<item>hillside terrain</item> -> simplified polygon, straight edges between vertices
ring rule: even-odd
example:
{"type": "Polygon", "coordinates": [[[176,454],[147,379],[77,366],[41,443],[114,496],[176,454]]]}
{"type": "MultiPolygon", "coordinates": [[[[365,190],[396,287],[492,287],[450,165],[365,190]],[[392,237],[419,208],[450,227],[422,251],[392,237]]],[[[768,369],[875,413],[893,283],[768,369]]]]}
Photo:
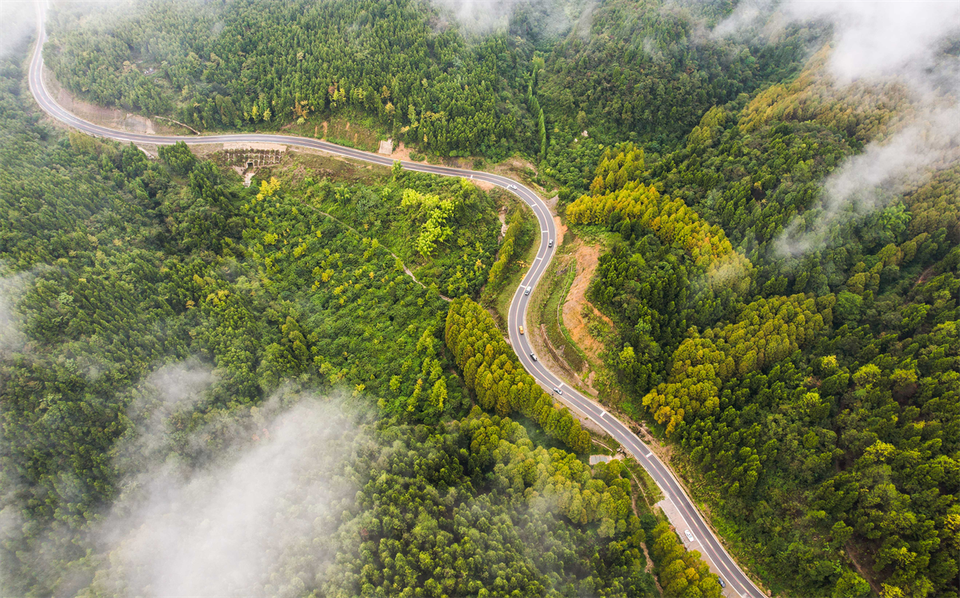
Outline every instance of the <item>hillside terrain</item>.
{"type": "Polygon", "coordinates": [[[477,410],[442,340],[448,308],[437,287],[458,295],[476,293],[495,256],[497,223],[491,197],[470,183],[388,171],[365,183],[305,179],[289,190],[274,176],[246,189],[237,175],[195,158],[183,144],[160,149],[160,162],[148,160],[139,149],[52,130],[20,106],[20,70],[7,62],[2,92],[5,146],[3,263],[13,272],[4,274],[5,327],[0,379],[3,386],[3,577],[5,595],[128,595],[132,593],[221,591],[341,596],[431,593],[558,596],[581,592],[631,596],[656,595],[643,555],[645,530],[631,504],[628,473],[616,466],[590,469],[564,446],[586,451],[590,437],[545,395],[536,405],[546,432],[561,440],[549,448],[533,445],[521,424],[477,410]],[[237,553],[243,574],[233,574],[199,547],[190,524],[233,535],[239,520],[214,513],[227,492],[242,495],[242,540],[269,547],[266,556],[237,553]],[[176,532],[207,573],[199,577],[173,556],[141,548],[176,532]],[[418,267],[423,283],[406,274],[403,262],[363,229],[371,229],[418,267]],[[284,494],[256,493],[241,484],[274,479],[284,494]],[[263,459],[281,448],[294,455],[264,471],[263,459]],[[357,229],[327,214],[323,208],[340,211],[357,229]]]}
{"type": "Polygon", "coordinates": [[[197,130],[272,130],[286,124],[321,121],[335,115],[347,115],[427,153],[449,156],[483,155],[499,161],[517,150],[548,161],[550,174],[568,186],[587,184],[603,145],[632,139],[670,148],[696,124],[704,111],[797,69],[809,31],[792,31],[777,46],[698,36],[704,18],[716,19],[724,9],[708,5],[674,10],[657,1],[616,0],[590,9],[578,2],[543,2],[546,11],[516,9],[506,30],[476,34],[460,26],[450,14],[427,3],[336,0],[321,3],[239,0],[199,6],[197,10],[179,12],[169,2],[139,2],[107,19],[88,19],[81,8],[57,4],[49,25],[51,41],[44,54],[57,79],[69,90],[98,103],[172,118],[197,130]],[[550,26],[557,20],[579,23],[567,34],[550,26]]]}
{"type": "Polygon", "coordinates": [[[566,206],[570,222],[604,225],[618,237],[611,252],[601,257],[590,295],[617,323],[620,335],[607,352],[631,398],[620,407],[653,423],[664,436],[679,445],[704,481],[702,491],[730,526],[731,533],[773,581],[802,595],[857,595],[871,591],[861,574],[886,596],[955,595],[958,570],[956,524],[960,442],[958,312],[960,296],[960,225],[955,208],[960,192],[956,155],[928,168],[897,191],[882,189],[882,206],[863,215],[854,201],[832,213],[823,204],[824,182],[840,163],[877,137],[895,133],[912,107],[903,88],[855,88],[842,93],[830,83],[819,55],[793,84],[773,86],[745,104],[711,108],[688,136],[686,146],[647,164],[643,151],[630,144],[607,150],[588,193],[566,206]]]}
{"type": "MultiPolygon", "coordinates": [[[[765,592],[790,597],[956,598],[960,593],[960,129],[952,74],[960,61],[955,31],[928,36],[923,57],[890,77],[847,76],[835,66],[845,56],[849,22],[826,13],[802,20],[791,1],[766,21],[738,2],[521,0],[473,26],[450,2],[349,0],[226,0],[183,7],[166,0],[135,0],[102,15],[74,2],[53,4],[43,53],[52,77],[78,99],[180,132],[286,132],[371,148],[382,138],[403,142],[409,159],[511,173],[555,204],[563,241],[593,238],[590,280],[576,280],[572,315],[561,309],[573,282],[569,270],[550,271],[543,299],[557,321],[528,323],[527,338],[544,333],[583,371],[601,371],[599,402],[634,428],[649,430],[724,544],[765,592]],[[583,314],[603,322],[602,334],[586,334],[583,314]]],[[[657,486],[607,438],[564,406],[521,364],[503,329],[506,299],[547,233],[511,194],[483,183],[294,152],[247,171],[234,153],[214,147],[200,158],[184,143],[145,150],[58,127],[30,98],[22,45],[0,59],[0,499],[0,594],[14,596],[249,595],[280,596],[604,596],[713,598],[734,593],[654,504],[657,486]],[[591,453],[614,458],[591,466],[591,453]]]]}

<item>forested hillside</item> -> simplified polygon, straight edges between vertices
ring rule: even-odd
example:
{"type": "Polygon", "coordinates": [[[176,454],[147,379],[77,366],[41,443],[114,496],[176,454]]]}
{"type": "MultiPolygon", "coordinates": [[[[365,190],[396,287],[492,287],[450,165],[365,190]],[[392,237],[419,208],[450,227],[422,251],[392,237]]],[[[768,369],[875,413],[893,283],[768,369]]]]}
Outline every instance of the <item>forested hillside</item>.
{"type": "Polygon", "coordinates": [[[776,586],[795,595],[863,596],[872,591],[864,576],[885,596],[957,596],[960,466],[960,224],[955,207],[960,191],[957,166],[933,169],[892,197],[876,210],[863,214],[852,204],[831,212],[823,206],[825,177],[868,142],[894,133],[910,107],[904,88],[859,86],[840,91],[824,76],[822,55],[792,84],[771,87],[743,106],[737,103],[711,108],[688,136],[686,146],[651,163],[631,144],[606,151],[589,191],[565,209],[571,223],[600,224],[617,235],[613,251],[601,257],[590,295],[617,323],[621,335],[609,358],[631,396],[622,408],[653,423],[666,438],[682,447],[706,482],[705,490],[743,549],[776,586]]]}
{"type": "Polygon", "coordinates": [[[532,48],[507,36],[494,36],[468,43],[454,26],[437,24],[437,14],[423,3],[403,1],[259,2],[244,0],[201,7],[199,11],[182,11],[170,2],[143,2],[118,22],[87,23],[78,29],[73,14],[63,15],[63,30],[51,27],[53,43],[46,54],[58,79],[69,88],[103,104],[125,105],[153,114],[172,114],[182,121],[201,129],[240,128],[250,125],[269,126],[344,111],[367,116],[396,135],[442,155],[485,153],[502,155],[517,143],[523,145],[537,132],[524,106],[525,82],[532,48]]]}
{"type": "Polygon", "coordinates": [[[766,44],[760,31],[739,40],[712,35],[704,28],[719,21],[731,7],[727,2],[667,3],[617,0],[599,4],[589,20],[589,35],[582,31],[571,35],[545,52],[544,67],[533,80],[550,129],[546,172],[573,193],[587,189],[605,146],[629,140],[658,153],[675,148],[711,107],[736,100],[743,93],[750,93],[766,82],[779,81],[793,74],[801,64],[805,46],[820,32],[816,29],[787,28],[775,44],[766,44]]]}
{"type": "MultiPolygon", "coordinates": [[[[498,252],[495,208],[491,196],[468,183],[394,171],[364,183],[306,177],[289,186],[272,177],[245,188],[233,172],[194,157],[183,144],[160,149],[160,161],[149,160],[139,149],[53,129],[32,112],[19,67],[4,61],[0,87],[2,246],[0,389],[2,520],[0,594],[15,596],[115,596],[161,592],[308,595],[656,596],[644,554],[645,533],[632,504],[630,475],[618,463],[591,469],[573,452],[535,445],[521,424],[491,412],[504,410],[485,386],[476,393],[489,415],[473,405],[468,380],[442,342],[450,307],[437,288],[458,296],[477,295],[498,252]],[[402,258],[416,268],[421,284],[404,272],[402,258]],[[180,539],[171,553],[169,533],[180,539]]],[[[589,435],[541,391],[534,408],[547,433],[581,453],[590,445],[589,435]]],[[[457,325],[497,346],[496,367],[509,360],[506,349],[489,320],[457,325]]]]}
{"type": "MultiPolygon", "coordinates": [[[[558,210],[574,234],[606,241],[588,297],[616,326],[602,353],[625,397],[614,409],[650,424],[740,562],[776,595],[903,598],[960,597],[960,172],[955,112],[956,37],[931,39],[933,62],[903,78],[839,80],[830,65],[848,19],[785,20],[725,36],[717,23],[747,3],[632,0],[509,3],[504,28],[478,32],[460,22],[449,5],[418,0],[225,0],[182,7],[166,0],[137,0],[109,15],[91,15],[88,7],[61,2],[51,12],[45,61],[64,88],[88,102],[174,118],[197,130],[277,131],[291,124],[318,136],[326,120],[352,122],[435,157],[473,156],[533,165],[525,175],[559,198],[558,210]],[[888,156],[905,132],[927,152],[888,156]]],[[[585,466],[591,435],[523,371],[488,308],[539,233],[514,217],[501,240],[496,211],[505,200],[470,183],[394,170],[346,181],[301,168],[243,186],[239,177],[177,144],[150,161],[140,150],[56,130],[33,111],[19,66],[3,61],[0,78],[0,316],[0,590],[19,596],[95,596],[214,592],[164,558],[155,578],[136,556],[165,532],[162,522],[207,531],[215,516],[176,517],[178,500],[158,506],[150,495],[182,497],[266,454],[302,454],[261,512],[291,537],[270,536],[246,580],[225,576],[215,592],[324,596],[716,596],[721,590],[698,557],[630,496],[636,487],[626,465],[585,466]],[[333,436],[285,425],[282,412],[336,423],[333,436]],[[154,475],[173,490],[157,492],[143,476],[154,475]]],[[[214,496],[236,498],[231,486],[214,485],[214,496]]],[[[260,545],[255,524],[241,543],[260,545]]]]}
{"type": "Polygon", "coordinates": [[[425,2],[337,0],[319,3],[240,0],[199,6],[182,12],[172,2],[140,1],[108,19],[87,19],[81,9],[61,5],[50,21],[50,42],[44,54],[58,80],[75,93],[96,102],[173,117],[197,129],[275,128],[292,121],[321,120],[333,114],[351,114],[426,152],[444,156],[481,155],[502,159],[516,151],[550,164],[545,173],[574,188],[583,187],[604,145],[630,139],[666,149],[677,143],[712,105],[727,102],[767,81],[776,80],[796,67],[809,32],[793,31],[775,47],[702,35],[703,20],[721,17],[726,8],[712,6],[681,8],[654,0],[618,0],[593,8],[578,2],[547,2],[545,13],[519,2],[506,30],[477,35],[459,27],[455,18],[425,2]],[[561,15],[573,15],[566,30],[555,29],[561,15]]]}

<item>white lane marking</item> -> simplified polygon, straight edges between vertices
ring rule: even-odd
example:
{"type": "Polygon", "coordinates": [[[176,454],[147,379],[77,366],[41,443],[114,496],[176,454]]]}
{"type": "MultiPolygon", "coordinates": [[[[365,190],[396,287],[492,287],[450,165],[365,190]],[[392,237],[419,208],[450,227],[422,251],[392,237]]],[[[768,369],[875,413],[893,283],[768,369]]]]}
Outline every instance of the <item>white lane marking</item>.
{"type": "Polygon", "coordinates": [[[652,453],[650,452],[647,453],[646,452],[644,456],[647,458],[650,458],[652,455],[652,453]]]}
{"type": "Polygon", "coordinates": [[[542,234],[545,234],[549,232],[548,230],[541,230],[542,234]]]}

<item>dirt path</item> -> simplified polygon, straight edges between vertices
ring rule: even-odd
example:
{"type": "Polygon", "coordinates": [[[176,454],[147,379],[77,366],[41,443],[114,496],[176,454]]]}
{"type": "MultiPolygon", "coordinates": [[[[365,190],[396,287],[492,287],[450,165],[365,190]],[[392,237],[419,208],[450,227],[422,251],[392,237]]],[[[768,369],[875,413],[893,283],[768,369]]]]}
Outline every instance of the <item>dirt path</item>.
{"type": "Polygon", "coordinates": [[[601,341],[593,336],[589,330],[589,323],[584,316],[585,309],[596,316],[612,330],[614,325],[612,321],[604,315],[585,297],[598,264],[601,246],[597,245],[589,245],[578,239],[573,254],[576,260],[577,275],[568,293],[562,309],[562,316],[564,325],[570,333],[573,341],[593,361],[599,362],[603,345],[601,341]]]}
{"type": "Polygon", "coordinates": [[[847,555],[860,575],[865,579],[876,594],[881,594],[882,589],[881,585],[877,582],[870,570],[863,563],[863,557],[852,542],[847,541],[845,545],[847,555]]]}
{"type": "Polygon", "coordinates": [[[498,212],[498,218],[501,223],[501,228],[498,241],[502,241],[508,228],[506,220],[507,214],[507,206],[503,205],[498,212]]]}

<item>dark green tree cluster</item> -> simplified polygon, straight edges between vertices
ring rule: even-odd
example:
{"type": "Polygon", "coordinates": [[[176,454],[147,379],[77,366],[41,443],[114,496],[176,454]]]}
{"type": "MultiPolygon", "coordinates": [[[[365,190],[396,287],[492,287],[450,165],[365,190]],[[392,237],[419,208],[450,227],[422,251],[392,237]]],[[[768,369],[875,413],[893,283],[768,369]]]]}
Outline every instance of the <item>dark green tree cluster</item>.
{"type": "MultiPolygon", "coordinates": [[[[695,304],[691,297],[690,280],[695,279],[699,270],[689,263],[689,258],[682,250],[661,243],[656,236],[649,234],[640,238],[633,247],[625,243],[617,243],[610,252],[601,256],[590,290],[591,299],[616,316],[616,320],[625,324],[620,329],[623,345],[617,355],[616,367],[624,384],[640,396],[662,381],[668,364],[666,358],[682,341],[689,326],[703,323],[703,313],[711,314],[712,310],[706,308],[707,301],[700,297],[695,304]]],[[[621,227],[621,234],[631,242],[635,239],[633,230],[626,231],[621,227]]]]}
{"type": "Polygon", "coordinates": [[[475,392],[480,405],[487,410],[494,410],[502,416],[516,411],[537,422],[548,435],[559,440],[579,454],[590,447],[590,435],[571,414],[567,408],[558,408],[551,398],[521,366],[513,351],[506,343],[492,318],[481,305],[467,298],[460,298],[451,304],[446,323],[446,342],[463,372],[465,385],[475,392]]]}
{"type": "Polygon", "coordinates": [[[533,446],[521,425],[508,419],[486,415],[476,407],[468,417],[439,427],[379,425],[377,445],[369,448],[353,467],[366,482],[358,496],[357,517],[341,532],[343,557],[332,570],[327,595],[425,596],[653,596],[653,578],[645,572],[642,546],[645,534],[631,508],[629,474],[616,462],[592,471],[569,452],[533,446]]]}
{"type": "Polygon", "coordinates": [[[798,71],[810,40],[820,33],[814,29],[786,29],[776,43],[767,43],[762,31],[754,31],[739,38],[717,36],[704,39],[701,27],[714,25],[732,8],[729,3],[699,3],[680,6],[654,1],[619,0],[602,4],[592,13],[588,31],[577,30],[550,49],[540,81],[540,97],[551,134],[545,173],[580,193],[588,187],[605,146],[631,140],[657,153],[674,149],[712,106],[736,100],[740,94],[753,92],[767,82],[776,82],[798,71]]]}
{"type": "Polygon", "coordinates": [[[5,57],[0,64],[0,184],[0,256],[4,325],[0,348],[0,417],[3,433],[0,445],[0,485],[3,489],[3,510],[7,521],[21,522],[0,540],[0,577],[11,595],[41,594],[65,574],[65,570],[41,571],[34,557],[44,541],[55,545],[71,558],[82,557],[71,535],[94,517],[113,494],[115,469],[108,454],[124,429],[123,412],[130,399],[127,388],[149,368],[168,359],[186,357],[189,338],[166,291],[169,279],[162,269],[165,257],[155,241],[160,228],[152,213],[172,181],[164,169],[133,146],[123,147],[76,134],[65,136],[46,127],[30,111],[23,70],[5,57]],[[8,337],[8,324],[22,333],[22,341],[8,337]],[[51,523],[64,533],[43,534],[51,523]]]}
{"type": "Polygon", "coordinates": [[[579,191],[585,190],[604,145],[630,139],[659,151],[673,148],[712,105],[725,103],[794,72],[815,29],[787,30],[773,45],[749,34],[738,39],[704,36],[701,32],[703,21],[714,24],[733,7],[724,3],[680,9],[663,1],[618,0],[585,12],[581,2],[525,2],[514,5],[507,29],[478,36],[461,32],[455,16],[423,2],[334,1],[324,3],[236,0],[180,11],[174,3],[144,0],[135,11],[110,19],[78,19],[73,10],[61,7],[52,17],[48,63],[67,88],[104,105],[118,105],[173,117],[196,129],[275,127],[294,121],[303,123],[313,115],[359,115],[407,143],[440,155],[484,155],[500,159],[517,150],[545,164],[544,173],[579,191]]]}
{"type": "Polygon", "coordinates": [[[539,76],[545,65],[543,58],[538,55],[534,57],[532,72],[528,84],[527,97],[530,113],[536,118],[538,135],[540,142],[538,157],[542,160],[546,157],[547,147],[547,138],[546,123],[543,109],[537,97],[537,87],[539,80],[539,76]]]}
{"type": "Polygon", "coordinates": [[[74,43],[57,44],[57,52],[50,45],[44,49],[45,63],[53,65],[56,76],[71,90],[101,105],[129,106],[150,114],[168,114],[176,103],[170,98],[156,92],[156,84],[149,71],[145,74],[136,64],[127,42],[115,36],[101,35],[81,41],[77,34],[66,38],[73,39],[74,43]],[[83,68],[64,68],[64,65],[77,65],[83,68]]]}
{"type": "MultiPolygon", "coordinates": [[[[781,237],[789,224],[801,224],[796,233],[816,225],[817,203],[821,200],[823,178],[837,167],[843,159],[879,135],[888,136],[909,111],[905,90],[895,85],[872,87],[860,85],[839,89],[823,73],[826,55],[822,52],[815,56],[793,83],[772,86],[746,103],[736,102],[710,109],[688,136],[685,146],[650,165],[640,180],[696,209],[707,221],[721,226],[730,241],[756,263],[763,262],[764,270],[756,282],[761,286],[769,283],[774,291],[779,272],[770,267],[782,261],[782,246],[770,242],[781,237]]],[[[837,245],[851,233],[842,226],[835,226],[820,243],[837,245]]]]}
{"type": "Polygon", "coordinates": [[[154,114],[169,114],[197,129],[269,127],[319,114],[356,113],[366,115],[407,142],[441,155],[476,154],[502,155],[516,145],[538,142],[536,115],[531,117],[523,105],[529,61],[528,44],[503,34],[467,41],[454,25],[439,25],[436,9],[419,2],[340,1],[324,3],[238,0],[184,11],[166,2],[144,2],[131,14],[78,27],[69,13],[60,18],[60,27],[52,26],[51,47],[46,54],[58,79],[72,91],[86,95],[101,104],[130,106],[154,114]]]}

